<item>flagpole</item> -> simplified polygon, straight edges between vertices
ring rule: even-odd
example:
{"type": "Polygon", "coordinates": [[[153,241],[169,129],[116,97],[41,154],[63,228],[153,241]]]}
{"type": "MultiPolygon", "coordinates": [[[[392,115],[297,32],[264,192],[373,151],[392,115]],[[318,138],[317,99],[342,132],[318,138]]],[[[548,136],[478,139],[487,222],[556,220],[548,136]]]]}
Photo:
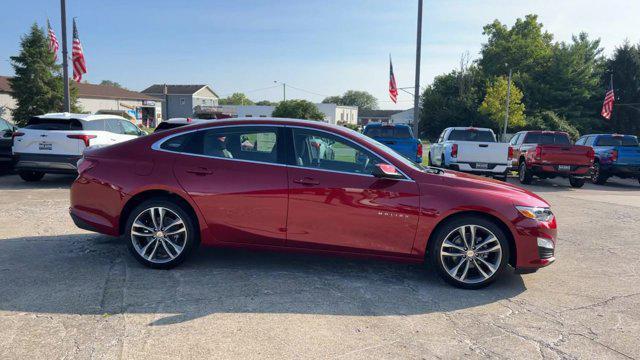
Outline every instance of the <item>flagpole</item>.
{"type": "Polygon", "coordinates": [[[418,138],[420,137],[419,130],[419,110],[420,88],[420,72],[421,50],[422,24],[422,20],[423,0],[419,0],[418,3],[417,35],[416,49],[415,80],[414,105],[413,128],[414,135],[418,138]]]}
{"type": "Polygon", "coordinates": [[[64,95],[64,112],[70,112],[70,96],[69,87],[68,64],[67,40],[66,25],[66,7],[65,0],[60,0],[61,12],[61,23],[62,45],[62,61],[63,73],[64,95]]]}

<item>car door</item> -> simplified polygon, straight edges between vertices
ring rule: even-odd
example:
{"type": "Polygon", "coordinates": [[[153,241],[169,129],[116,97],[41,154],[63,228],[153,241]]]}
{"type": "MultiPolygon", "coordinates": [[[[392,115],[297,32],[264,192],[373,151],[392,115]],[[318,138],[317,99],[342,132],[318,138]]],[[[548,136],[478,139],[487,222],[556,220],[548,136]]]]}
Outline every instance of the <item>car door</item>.
{"type": "Polygon", "coordinates": [[[12,142],[13,126],[3,119],[0,119],[0,161],[7,160],[11,158],[12,150],[12,142]]]}
{"type": "Polygon", "coordinates": [[[185,134],[171,139],[161,145],[160,150],[169,151],[175,154],[173,169],[179,183],[194,201],[204,216],[210,237],[216,241],[260,244],[265,245],[283,245],[285,240],[287,208],[287,173],[282,154],[284,144],[281,133],[284,128],[275,126],[246,126],[217,127],[185,134]]]}
{"type": "Polygon", "coordinates": [[[385,161],[353,141],[324,131],[295,127],[290,127],[293,143],[294,164],[288,168],[289,188],[289,202],[287,228],[287,245],[338,251],[370,252],[390,254],[406,254],[411,252],[418,222],[419,192],[417,184],[411,179],[394,180],[377,178],[372,175],[372,168],[377,164],[385,161]],[[313,142],[323,142],[330,150],[331,157],[323,157],[313,150],[313,142]]]}

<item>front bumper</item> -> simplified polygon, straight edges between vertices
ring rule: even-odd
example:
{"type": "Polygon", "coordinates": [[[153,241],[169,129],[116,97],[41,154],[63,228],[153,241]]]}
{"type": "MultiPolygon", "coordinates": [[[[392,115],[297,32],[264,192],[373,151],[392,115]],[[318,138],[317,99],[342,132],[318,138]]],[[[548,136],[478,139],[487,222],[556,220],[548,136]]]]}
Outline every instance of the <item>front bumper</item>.
{"type": "Polygon", "coordinates": [[[41,154],[17,153],[16,152],[15,157],[17,161],[14,168],[19,171],[21,170],[38,171],[48,173],[73,174],[77,174],[77,163],[81,156],[77,155],[63,155],[41,154]]]}
{"type": "Polygon", "coordinates": [[[533,272],[540,268],[545,267],[556,261],[555,253],[557,246],[557,226],[555,216],[551,222],[541,222],[536,220],[525,218],[520,219],[514,224],[516,228],[516,249],[517,247],[515,268],[517,273],[526,273],[533,272]],[[552,243],[552,248],[548,245],[552,243]]]}

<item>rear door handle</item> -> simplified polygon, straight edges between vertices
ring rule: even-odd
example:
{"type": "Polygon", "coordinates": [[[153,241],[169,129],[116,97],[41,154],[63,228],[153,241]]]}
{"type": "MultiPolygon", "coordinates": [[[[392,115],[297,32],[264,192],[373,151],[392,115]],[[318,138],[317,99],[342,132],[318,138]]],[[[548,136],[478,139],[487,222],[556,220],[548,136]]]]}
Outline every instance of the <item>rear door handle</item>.
{"type": "Polygon", "coordinates": [[[308,178],[296,179],[294,179],[293,182],[299,184],[311,186],[314,185],[319,185],[320,183],[319,181],[311,178],[306,177],[308,178]]]}
{"type": "Polygon", "coordinates": [[[488,144],[479,144],[479,147],[484,147],[482,148],[487,147],[488,147],[488,144]]]}
{"type": "Polygon", "coordinates": [[[200,167],[198,168],[187,169],[186,172],[200,176],[210,175],[214,172],[209,169],[202,167],[200,167]]]}

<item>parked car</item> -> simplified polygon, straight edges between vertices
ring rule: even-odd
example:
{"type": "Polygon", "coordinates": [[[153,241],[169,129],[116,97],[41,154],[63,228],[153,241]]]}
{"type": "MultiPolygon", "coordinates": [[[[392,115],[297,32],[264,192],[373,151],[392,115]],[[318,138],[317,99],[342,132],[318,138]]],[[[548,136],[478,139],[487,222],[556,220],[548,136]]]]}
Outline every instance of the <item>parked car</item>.
{"type": "Polygon", "coordinates": [[[592,134],[583,136],[575,143],[578,145],[585,145],[590,147],[594,150],[595,156],[591,176],[592,182],[596,184],[604,184],[610,177],[615,176],[623,178],[637,178],[640,182],[640,148],[637,137],[632,135],[608,134],[592,134]]]}
{"type": "Polygon", "coordinates": [[[14,159],[12,153],[13,134],[17,129],[14,125],[8,122],[7,120],[0,118],[0,171],[4,170],[8,170],[12,168],[14,163],[14,159]]]}
{"type": "Polygon", "coordinates": [[[553,262],[556,239],[556,220],[546,201],[532,193],[510,184],[441,169],[420,166],[366,136],[346,128],[319,122],[284,119],[254,119],[209,122],[158,133],[109,147],[87,150],[79,164],[79,175],[70,189],[70,214],[78,227],[114,236],[123,236],[133,256],[144,265],[154,268],[171,268],[183,262],[199,245],[371,257],[419,263],[429,261],[447,282],[465,288],[479,288],[493,282],[509,264],[521,272],[532,272],[553,262]],[[311,144],[318,137],[335,150],[335,159],[317,158],[311,144]],[[242,138],[256,139],[256,146],[246,151],[241,145],[242,138]]]}
{"type": "Polygon", "coordinates": [[[563,177],[568,178],[572,187],[580,188],[585,184],[585,178],[589,176],[589,171],[593,163],[594,151],[590,147],[579,145],[573,145],[567,133],[556,131],[524,131],[516,134],[510,141],[510,155],[512,168],[518,169],[519,181],[524,184],[529,184],[534,176],[544,179],[548,178],[563,177]]]}
{"type": "Polygon", "coordinates": [[[505,143],[498,143],[495,135],[491,129],[470,127],[450,127],[443,131],[436,142],[430,145],[429,155],[430,165],[481,175],[491,175],[501,180],[506,181],[509,166],[508,161],[508,153],[509,145],[505,143]]]}
{"type": "Polygon", "coordinates": [[[76,163],[81,157],[84,150],[91,146],[107,146],[133,139],[145,134],[140,129],[124,118],[112,115],[101,115],[62,113],[52,113],[32,117],[25,126],[14,133],[13,153],[17,160],[15,167],[22,179],[29,182],[38,181],[47,173],[64,173],[73,174],[77,173],[76,163]]]}
{"type": "Polygon", "coordinates": [[[420,164],[422,160],[423,153],[422,144],[414,135],[410,126],[403,124],[390,124],[372,123],[365,126],[363,134],[381,143],[386,145],[401,155],[414,162],[420,164]]]}

